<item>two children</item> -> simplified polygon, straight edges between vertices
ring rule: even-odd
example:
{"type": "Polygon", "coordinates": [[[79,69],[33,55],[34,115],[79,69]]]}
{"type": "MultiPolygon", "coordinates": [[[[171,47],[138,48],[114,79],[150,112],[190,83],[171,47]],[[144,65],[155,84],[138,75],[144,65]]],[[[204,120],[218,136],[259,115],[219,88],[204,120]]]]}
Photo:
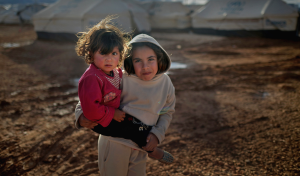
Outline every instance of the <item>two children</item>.
{"type": "Polygon", "coordinates": [[[171,61],[167,53],[154,38],[144,34],[138,35],[130,41],[131,48],[124,62],[124,67],[126,71],[123,76],[121,69],[116,67],[121,65],[126,49],[126,43],[121,32],[112,25],[109,24],[109,19],[105,19],[91,29],[87,34],[80,38],[77,47],[77,54],[81,56],[85,56],[86,60],[90,65],[79,81],[79,95],[81,106],[78,104],[75,111],[77,128],[79,124],[92,128],[96,132],[102,134],[99,138],[98,146],[99,168],[101,174],[114,175],[131,174],[145,175],[147,154],[145,150],[149,152],[150,157],[158,159],[163,162],[170,163],[173,161],[173,157],[167,152],[157,148],[158,143],[162,142],[175,110],[175,91],[172,83],[169,77],[165,74],[170,67],[171,61]],[[99,124],[95,127],[95,122],[99,124]]]}

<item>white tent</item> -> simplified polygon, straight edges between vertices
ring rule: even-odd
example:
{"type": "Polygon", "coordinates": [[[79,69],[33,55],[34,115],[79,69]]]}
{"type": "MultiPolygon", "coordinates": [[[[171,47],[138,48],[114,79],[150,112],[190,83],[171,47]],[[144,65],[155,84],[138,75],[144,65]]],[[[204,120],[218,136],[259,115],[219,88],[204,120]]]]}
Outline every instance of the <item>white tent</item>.
{"type": "Polygon", "coordinates": [[[285,33],[291,35],[296,35],[298,14],[298,10],[288,5],[281,0],[210,0],[206,5],[197,11],[192,15],[192,26],[194,31],[198,33],[217,34],[234,35],[239,34],[243,35],[250,34],[277,34],[277,32],[285,33]]]}
{"type": "Polygon", "coordinates": [[[47,8],[34,15],[33,20],[34,26],[39,38],[42,39],[65,40],[76,40],[75,34],[82,31],[86,31],[87,28],[94,25],[109,15],[115,15],[115,14],[119,17],[113,21],[117,26],[128,32],[133,32],[131,31],[149,33],[151,28],[147,18],[148,16],[147,12],[136,4],[132,2],[127,2],[120,0],[91,0],[87,3],[86,1],[82,0],[60,0],[47,8]]]}
{"type": "Polygon", "coordinates": [[[0,23],[9,24],[19,24],[21,22],[17,14],[19,10],[20,10],[25,8],[25,5],[21,4],[12,4],[14,5],[9,4],[8,5],[2,6],[2,9],[0,13],[0,23]]]}
{"type": "Polygon", "coordinates": [[[23,4],[27,5],[32,4],[50,4],[55,2],[58,0],[0,0],[0,4],[4,5],[11,4],[23,4]]]}
{"type": "Polygon", "coordinates": [[[25,5],[27,6],[17,12],[17,16],[18,15],[21,22],[22,23],[32,23],[32,17],[34,14],[47,7],[47,5],[43,4],[32,4],[28,5],[25,5]]]}
{"type": "Polygon", "coordinates": [[[176,30],[174,31],[186,30],[190,28],[191,26],[191,19],[189,15],[190,11],[187,7],[186,7],[180,2],[150,2],[148,3],[144,3],[143,5],[146,9],[147,7],[148,12],[150,15],[150,20],[151,28],[154,30],[167,31],[176,30]]]}
{"type": "Polygon", "coordinates": [[[47,6],[43,4],[27,4],[29,5],[23,4],[7,4],[9,5],[1,6],[0,13],[0,23],[11,24],[30,23],[31,23],[31,18],[34,14],[43,9],[47,6]]]}

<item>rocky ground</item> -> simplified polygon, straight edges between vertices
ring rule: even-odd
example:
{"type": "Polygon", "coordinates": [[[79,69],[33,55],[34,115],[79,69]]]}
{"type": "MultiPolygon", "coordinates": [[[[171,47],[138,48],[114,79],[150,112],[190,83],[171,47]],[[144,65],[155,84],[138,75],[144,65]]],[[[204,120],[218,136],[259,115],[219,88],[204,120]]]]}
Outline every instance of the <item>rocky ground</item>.
{"type": "MultiPolygon", "coordinates": [[[[164,165],[156,161],[149,159],[147,165],[147,176],[176,176],[187,175],[191,176],[212,175],[300,175],[300,41],[254,38],[230,38],[189,34],[169,34],[153,33],[153,35],[172,56],[172,61],[187,65],[186,69],[172,69],[169,73],[175,87],[177,96],[176,111],[164,141],[160,146],[174,155],[176,161],[170,165],[164,165]]],[[[79,130],[75,129],[73,112],[78,99],[75,83],[87,67],[82,59],[78,58],[74,51],[75,43],[36,40],[36,35],[32,26],[0,25],[0,117],[2,121],[0,125],[0,175],[72,175],[99,175],[97,165],[97,143],[98,135],[87,129],[79,130]]]]}

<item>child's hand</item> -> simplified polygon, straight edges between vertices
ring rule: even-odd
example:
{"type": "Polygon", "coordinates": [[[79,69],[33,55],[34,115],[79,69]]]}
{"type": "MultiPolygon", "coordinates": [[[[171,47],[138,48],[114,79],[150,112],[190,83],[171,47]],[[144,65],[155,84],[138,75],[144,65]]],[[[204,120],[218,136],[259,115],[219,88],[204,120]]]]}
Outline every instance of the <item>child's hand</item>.
{"type": "Polygon", "coordinates": [[[118,109],[116,109],[114,115],[113,119],[119,122],[123,121],[125,117],[125,112],[121,111],[118,109]]]}
{"type": "Polygon", "coordinates": [[[90,120],[85,117],[83,113],[82,113],[79,118],[78,121],[80,126],[87,128],[92,129],[99,124],[97,124],[97,123],[90,120]]]}
{"type": "Polygon", "coordinates": [[[152,133],[149,133],[148,137],[147,138],[147,145],[143,147],[142,148],[147,151],[154,151],[154,150],[157,146],[159,142],[157,137],[152,133]]]}

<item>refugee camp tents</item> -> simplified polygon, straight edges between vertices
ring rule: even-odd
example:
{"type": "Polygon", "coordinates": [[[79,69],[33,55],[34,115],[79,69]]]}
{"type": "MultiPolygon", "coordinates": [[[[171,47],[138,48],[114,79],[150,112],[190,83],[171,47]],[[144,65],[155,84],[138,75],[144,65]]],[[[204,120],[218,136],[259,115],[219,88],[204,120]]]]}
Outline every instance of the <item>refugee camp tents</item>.
{"type": "Polygon", "coordinates": [[[22,4],[9,4],[1,7],[3,7],[3,8],[0,13],[0,23],[7,24],[19,24],[20,22],[20,20],[17,14],[19,10],[24,9],[26,5],[22,4]]]}
{"type": "Polygon", "coordinates": [[[192,12],[194,12],[199,9],[203,6],[209,1],[207,0],[184,0],[182,1],[183,5],[184,5],[192,12]]]}
{"type": "Polygon", "coordinates": [[[47,6],[44,4],[6,4],[8,5],[3,5],[0,11],[0,23],[9,24],[32,23],[31,22],[31,17],[36,13],[41,10],[45,8],[47,6]]]}
{"type": "Polygon", "coordinates": [[[192,12],[194,12],[204,6],[202,5],[185,5],[185,7],[186,7],[192,12]]]}
{"type": "Polygon", "coordinates": [[[32,23],[32,19],[31,19],[34,14],[47,7],[47,5],[43,4],[29,4],[31,5],[27,5],[22,9],[17,12],[17,16],[18,15],[21,22],[22,23],[32,23]]]}
{"type": "Polygon", "coordinates": [[[137,5],[133,2],[127,2],[120,0],[91,0],[87,3],[86,1],[82,0],[61,0],[51,5],[47,8],[34,15],[33,19],[34,27],[39,39],[62,40],[68,40],[75,41],[77,38],[75,34],[82,31],[86,31],[87,28],[92,26],[96,24],[103,19],[109,15],[117,14],[119,16],[113,22],[119,27],[128,32],[134,31],[138,33],[150,33],[150,24],[148,21],[148,15],[146,11],[137,5]]]}
{"type": "Polygon", "coordinates": [[[297,9],[290,6],[281,0],[210,0],[207,4],[192,15],[192,28],[196,33],[207,34],[242,36],[256,35],[271,37],[291,37],[296,36],[298,13],[297,9]]]}
{"type": "Polygon", "coordinates": [[[182,31],[190,29],[191,25],[191,19],[189,15],[190,11],[187,7],[186,7],[180,2],[150,2],[142,4],[144,5],[142,6],[147,9],[150,16],[149,17],[152,30],[161,31],[182,31]]]}
{"type": "Polygon", "coordinates": [[[4,5],[13,4],[27,4],[25,5],[34,4],[50,4],[55,2],[58,0],[0,0],[0,4],[4,5]]]}

